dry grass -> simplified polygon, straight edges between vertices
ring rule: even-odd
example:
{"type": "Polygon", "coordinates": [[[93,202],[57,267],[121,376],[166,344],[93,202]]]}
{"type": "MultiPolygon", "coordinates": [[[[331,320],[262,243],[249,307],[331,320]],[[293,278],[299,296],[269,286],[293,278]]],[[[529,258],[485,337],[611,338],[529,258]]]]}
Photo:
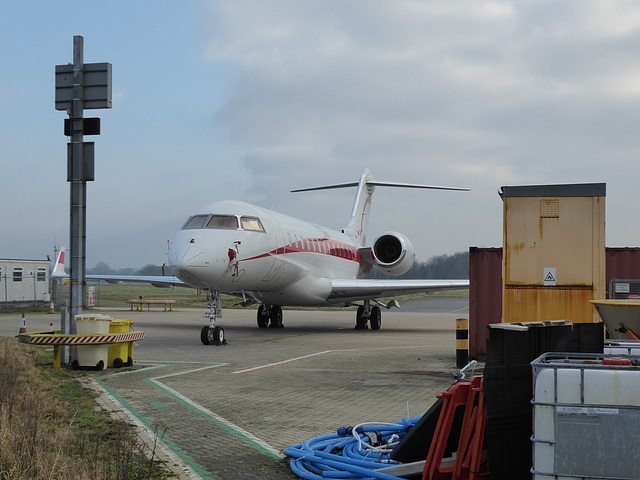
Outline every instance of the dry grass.
{"type": "MultiPolygon", "coordinates": [[[[140,443],[129,425],[114,420],[94,408],[94,396],[65,373],[40,365],[40,352],[32,347],[20,344],[12,339],[2,339],[0,343],[0,480],[33,479],[39,480],[52,479],[78,480],[145,479],[167,478],[167,474],[140,443]]],[[[162,428],[157,429],[163,435],[162,428]]]]}

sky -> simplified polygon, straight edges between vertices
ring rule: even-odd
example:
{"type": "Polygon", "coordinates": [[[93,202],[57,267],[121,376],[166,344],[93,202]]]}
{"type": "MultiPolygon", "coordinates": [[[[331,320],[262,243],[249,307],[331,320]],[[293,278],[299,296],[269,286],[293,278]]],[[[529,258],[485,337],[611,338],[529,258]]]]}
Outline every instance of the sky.
{"type": "Polygon", "coordinates": [[[469,192],[378,188],[374,194],[368,239],[389,230],[401,232],[413,241],[418,261],[475,247],[502,246],[502,202],[497,192],[504,185],[606,182],[606,246],[640,246],[640,187],[640,3],[632,1],[548,0],[491,1],[479,0],[212,0],[60,1],[6,2],[0,16],[0,258],[34,259],[53,257],[54,248],[69,245],[69,185],[66,180],[65,112],[54,110],[54,66],[73,62],[73,35],[84,36],[84,63],[110,62],[113,74],[113,108],[85,111],[85,117],[101,117],[101,135],[84,138],[95,143],[95,181],[87,183],[87,267],[103,262],[116,269],[166,263],[168,241],[198,207],[220,200],[242,200],[338,229],[346,225],[356,189],[291,193],[292,189],[357,180],[365,167],[379,180],[471,188],[469,192]]]}

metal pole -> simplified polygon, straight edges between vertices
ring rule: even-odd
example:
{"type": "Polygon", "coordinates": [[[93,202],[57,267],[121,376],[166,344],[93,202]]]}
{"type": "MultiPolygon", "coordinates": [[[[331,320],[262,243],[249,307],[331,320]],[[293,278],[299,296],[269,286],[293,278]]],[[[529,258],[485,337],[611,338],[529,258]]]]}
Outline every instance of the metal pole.
{"type": "Polygon", "coordinates": [[[83,170],[83,92],[84,88],[83,55],[83,36],[74,36],[73,89],[72,107],[70,115],[71,133],[71,173],[70,214],[70,248],[71,252],[70,273],[71,288],[70,293],[70,334],[76,334],[75,316],[81,314],[84,303],[86,283],[85,279],[86,217],[86,183],[83,170]]]}
{"type": "MultiPolygon", "coordinates": [[[[61,334],[67,334],[68,328],[67,329],[68,320],[67,313],[67,309],[64,305],[61,308],[61,334]]],[[[60,347],[61,349],[61,365],[68,365],[68,359],[69,347],[66,345],[64,345],[60,347]]]]}

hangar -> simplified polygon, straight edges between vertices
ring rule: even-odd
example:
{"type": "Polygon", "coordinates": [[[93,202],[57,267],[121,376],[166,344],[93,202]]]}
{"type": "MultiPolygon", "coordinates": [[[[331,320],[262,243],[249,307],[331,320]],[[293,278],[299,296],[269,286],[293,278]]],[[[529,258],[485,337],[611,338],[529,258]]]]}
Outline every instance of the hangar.
{"type": "Polygon", "coordinates": [[[0,308],[28,304],[45,304],[50,301],[49,282],[50,275],[49,270],[49,259],[41,260],[11,259],[0,259],[0,308]]]}

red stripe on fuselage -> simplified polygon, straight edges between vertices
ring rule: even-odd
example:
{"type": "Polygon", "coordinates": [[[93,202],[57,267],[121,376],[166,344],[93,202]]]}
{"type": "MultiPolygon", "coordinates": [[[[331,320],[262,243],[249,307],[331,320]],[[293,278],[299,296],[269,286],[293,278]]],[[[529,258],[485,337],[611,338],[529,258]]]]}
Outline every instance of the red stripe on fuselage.
{"type": "Polygon", "coordinates": [[[358,250],[352,245],[346,243],[323,238],[306,238],[301,240],[291,243],[260,255],[244,259],[238,259],[241,261],[253,260],[278,255],[282,255],[292,253],[314,253],[331,256],[360,263],[358,250]]]}

